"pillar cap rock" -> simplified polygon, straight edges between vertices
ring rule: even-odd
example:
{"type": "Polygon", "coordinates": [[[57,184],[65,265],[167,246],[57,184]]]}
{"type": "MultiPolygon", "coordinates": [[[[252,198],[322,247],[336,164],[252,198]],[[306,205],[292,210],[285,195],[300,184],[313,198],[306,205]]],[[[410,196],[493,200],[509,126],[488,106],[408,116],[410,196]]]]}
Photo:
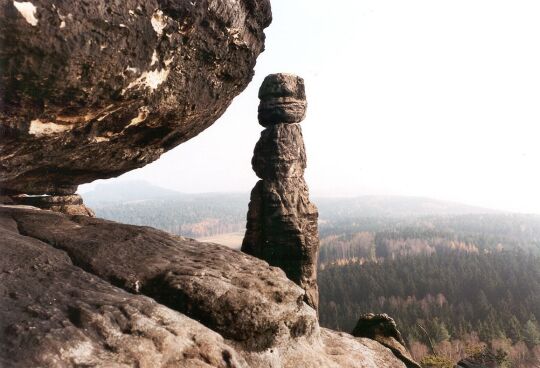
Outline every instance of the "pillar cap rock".
{"type": "Polygon", "coordinates": [[[264,80],[259,90],[258,98],[262,100],[268,100],[273,98],[286,97],[292,97],[301,100],[306,100],[305,87],[303,78],[292,74],[283,73],[269,74],[264,80]]]}
{"type": "Polygon", "coordinates": [[[266,77],[261,86],[259,92],[260,105],[258,111],[259,122],[262,126],[267,127],[275,124],[288,123],[299,123],[304,119],[306,111],[307,105],[304,80],[302,78],[291,74],[279,73],[277,74],[271,74],[266,77]]]}

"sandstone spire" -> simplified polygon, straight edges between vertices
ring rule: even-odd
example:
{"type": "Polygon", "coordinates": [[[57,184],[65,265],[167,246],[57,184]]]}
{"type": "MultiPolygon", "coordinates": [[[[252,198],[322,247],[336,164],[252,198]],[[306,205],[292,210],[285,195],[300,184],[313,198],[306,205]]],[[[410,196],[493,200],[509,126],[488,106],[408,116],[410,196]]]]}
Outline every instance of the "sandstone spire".
{"type": "Polygon", "coordinates": [[[260,124],[265,127],[255,148],[252,163],[253,170],[261,180],[253,187],[247,218],[247,227],[241,250],[266,261],[271,265],[277,266],[284,270],[288,278],[300,285],[306,291],[305,298],[306,303],[318,309],[318,289],[316,279],[316,271],[319,246],[317,208],[309,200],[309,192],[303,176],[306,165],[306,157],[300,122],[304,119],[307,105],[303,79],[294,75],[282,74],[273,74],[266,77],[259,91],[260,102],[258,116],[260,124]]]}

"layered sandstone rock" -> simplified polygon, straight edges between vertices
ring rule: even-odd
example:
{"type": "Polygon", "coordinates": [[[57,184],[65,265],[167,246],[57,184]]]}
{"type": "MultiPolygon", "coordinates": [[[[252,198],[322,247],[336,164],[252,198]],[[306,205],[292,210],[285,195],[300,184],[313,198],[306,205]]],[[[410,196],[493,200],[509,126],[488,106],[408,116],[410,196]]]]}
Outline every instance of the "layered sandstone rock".
{"type": "Polygon", "coordinates": [[[252,78],[256,58],[264,49],[264,29],[271,21],[269,0],[131,0],[121,1],[99,0],[77,2],[61,1],[0,1],[0,192],[9,194],[68,195],[75,193],[77,185],[98,179],[114,177],[154,161],[163,153],[193,137],[214,123],[252,78]]]}
{"type": "Polygon", "coordinates": [[[225,247],[212,244],[202,244],[193,240],[177,237],[152,228],[131,226],[83,216],[68,217],[47,211],[17,211],[10,208],[9,215],[17,224],[18,231],[22,234],[42,241],[66,252],[77,266],[132,293],[143,293],[168,306],[192,317],[226,337],[255,349],[265,349],[287,336],[310,336],[317,327],[316,313],[302,302],[303,290],[287,280],[280,269],[271,267],[266,263],[225,247]]]}
{"type": "Polygon", "coordinates": [[[256,145],[252,162],[253,169],[260,179],[252,191],[247,218],[246,231],[242,246],[242,251],[267,261],[270,265],[277,266],[284,270],[288,278],[300,285],[305,291],[304,300],[314,308],[318,309],[318,290],[316,280],[316,269],[319,247],[318,228],[317,224],[318,214],[317,208],[310,202],[308,189],[303,176],[306,166],[306,156],[300,123],[304,118],[307,105],[305,95],[304,81],[297,76],[285,74],[274,74],[267,77],[264,81],[259,92],[260,103],[259,110],[259,123],[266,127],[256,145]]]}
{"type": "Polygon", "coordinates": [[[60,212],[71,215],[81,215],[93,217],[95,216],[94,212],[89,208],[84,205],[82,197],[77,194],[73,194],[69,195],[38,196],[28,196],[24,195],[20,196],[13,196],[9,198],[16,204],[30,206],[53,211],[60,212]]]}
{"type": "Polygon", "coordinates": [[[304,291],[287,278],[282,271],[260,260],[216,244],[200,243],[150,228],[126,225],[84,216],[70,216],[43,210],[0,206],[0,294],[4,296],[0,302],[0,366],[8,368],[93,366],[100,367],[195,367],[249,367],[294,368],[298,367],[351,368],[405,368],[404,364],[377,341],[319,328],[315,311],[303,302],[304,291]]]}

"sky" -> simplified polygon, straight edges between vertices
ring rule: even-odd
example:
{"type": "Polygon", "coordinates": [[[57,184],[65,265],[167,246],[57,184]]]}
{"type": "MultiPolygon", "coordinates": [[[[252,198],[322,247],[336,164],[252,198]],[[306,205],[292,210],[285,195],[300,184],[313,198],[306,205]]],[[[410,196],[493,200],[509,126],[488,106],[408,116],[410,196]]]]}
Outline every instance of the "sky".
{"type": "MultiPolygon", "coordinates": [[[[421,196],[519,212],[540,213],[540,15],[540,2],[536,0],[499,1],[495,0],[335,0],[331,2],[319,0],[272,0],[273,23],[267,30],[266,51],[258,58],[254,80],[214,125],[196,137],[163,155],[158,161],[113,180],[144,180],[163,187],[185,192],[248,192],[257,180],[250,163],[254,146],[263,128],[257,123],[258,89],[266,74],[281,72],[298,74],[305,79],[309,113],[302,125],[308,157],[307,182],[313,196],[398,195],[421,196]]],[[[83,192],[92,188],[91,184],[80,188],[83,192]]]]}

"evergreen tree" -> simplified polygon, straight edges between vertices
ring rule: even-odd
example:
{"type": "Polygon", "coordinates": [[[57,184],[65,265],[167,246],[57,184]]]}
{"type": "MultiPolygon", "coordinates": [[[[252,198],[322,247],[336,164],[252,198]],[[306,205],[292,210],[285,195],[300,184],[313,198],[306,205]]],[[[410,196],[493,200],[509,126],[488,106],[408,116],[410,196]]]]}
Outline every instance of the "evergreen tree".
{"type": "Polygon", "coordinates": [[[523,340],[522,327],[518,319],[513,315],[512,315],[510,319],[508,321],[508,325],[507,332],[508,330],[508,335],[514,342],[518,342],[523,340]]]}
{"type": "Polygon", "coordinates": [[[535,319],[530,319],[525,323],[524,328],[524,333],[525,341],[529,346],[533,346],[540,345],[540,331],[538,327],[537,323],[535,319]]]}

